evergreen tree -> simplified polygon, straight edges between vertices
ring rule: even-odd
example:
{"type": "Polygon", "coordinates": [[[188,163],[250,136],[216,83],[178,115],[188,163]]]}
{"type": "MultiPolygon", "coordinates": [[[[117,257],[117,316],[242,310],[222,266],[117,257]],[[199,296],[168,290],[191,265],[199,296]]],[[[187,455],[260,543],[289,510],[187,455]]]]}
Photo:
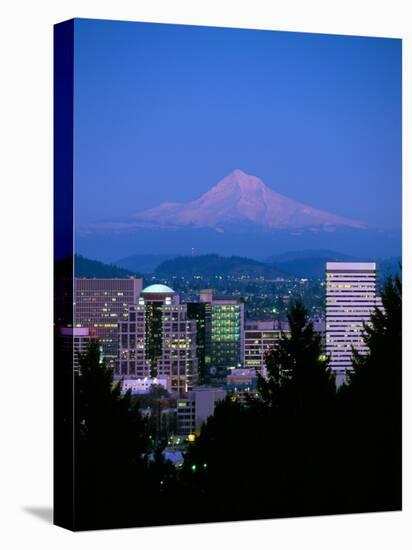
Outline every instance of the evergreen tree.
{"type": "Polygon", "coordinates": [[[334,378],[322,349],[321,335],[314,330],[313,323],[309,321],[307,311],[302,301],[298,299],[292,304],[288,313],[288,318],[290,333],[282,333],[279,344],[269,351],[266,357],[267,379],[259,375],[259,390],[263,400],[271,408],[288,410],[288,414],[298,415],[302,413],[312,416],[316,414],[324,415],[325,407],[331,405],[335,399],[336,390],[334,378]]]}
{"type": "Polygon", "coordinates": [[[136,480],[141,477],[141,488],[144,494],[147,466],[145,454],[148,449],[148,440],[145,423],[137,409],[131,409],[130,392],[122,396],[119,385],[114,385],[112,369],[101,363],[98,341],[92,341],[87,351],[79,356],[80,374],[75,376],[75,442],[76,478],[75,493],[78,509],[78,523],[83,527],[95,527],[111,525],[127,517],[130,494],[136,480]]]}
{"type": "Polygon", "coordinates": [[[322,349],[321,335],[316,333],[302,301],[298,299],[291,306],[288,313],[290,334],[282,334],[279,343],[266,355],[267,379],[259,378],[260,407],[266,408],[266,433],[273,433],[268,454],[276,457],[277,469],[283,475],[272,480],[280,497],[279,509],[291,514],[310,514],[331,511],[334,489],[331,479],[333,473],[331,467],[336,453],[335,444],[336,387],[334,377],[330,370],[322,349]]]}
{"type": "Polygon", "coordinates": [[[336,402],[336,390],[333,376],[322,354],[321,337],[314,330],[302,303],[299,299],[291,308],[289,313],[290,335],[283,334],[279,343],[267,356],[267,379],[259,378],[259,399],[249,399],[244,406],[228,398],[217,406],[214,415],[205,423],[198,440],[190,449],[185,460],[183,480],[195,496],[201,495],[206,510],[215,514],[209,519],[232,519],[244,517],[271,517],[332,512],[334,487],[331,479],[334,465],[335,447],[334,427],[336,402]]]}
{"type": "Polygon", "coordinates": [[[179,493],[183,501],[189,501],[196,504],[187,512],[191,521],[239,520],[245,513],[258,506],[256,502],[252,503],[250,496],[250,480],[255,476],[254,469],[257,460],[256,439],[251,439],[250,418],[249,411],[229,395],[225,399],[216,404],[214,414],[208,418],[202,427],[200,435],[195,443],[191,444],[186,454],[183,467],[179,477],[179,493]]]}
{"type": "Polygon", "coordinates": [[[390,408],[399,410],[401,398],[402,360],[402,284],[400,279],[397,275],[395,278],[389,277],[385,282],[382,293],[382,302],[383,308],[376,308],[371,318],[371,323],[364,326],[363,338],[368,347],[369,352],[365,356],[353,350],[353,371],[348,374],[348,385],[350,385],[350,392],[353,399],[363,394],[367,393],[379,401],[384,393],[390,400],[380,404],[380,410],[390,408]]]}
{"type": "Polygon", "coordinates": [[[279,343],[266,355],[267,378],[258,377],[258,398],[250,398],[243,405],[230,395],[216,406],[214,414],[206,421],[196,442],[190,445],[179,473],[164,457],[162,443],[158,437],[154,446],[150,444],[148,425],[132,402],[130,392],[122,396],[119,385],[114,385],[112,369],[101,363],[98,342],[92,342],[86,353],[80,356],[80,375],[75,376],[75,417],[76,497],[79,515],[77,525],[83,528],[235,519],[397,509],[401,507],[401,338],[402,290],[399,278],[387,280],[382,294],[383,310],[376,310],[363,335],[370,351],[365,355],[354,352],[354,370],[337,395],[334,378],[322,350],[321,336],[315,331],[301,300],[292,303],[288,316],[291,334],[282,334],[279,343]]]}
{"type": "Polygon", "coordinates": [[[340,390],[341,409],[342,461],[348,465],[343,473],[342,487],[348,509],[387,510],[401,508],[402,464],[402,285],[399,277],[386,279],[382,293],[383,309],[376,309],[369,325],[364,326],[364,338],[369,350],[367,354],[363,355],[354,351],[353,370],[349,375],[347,384],[340,390]]]}

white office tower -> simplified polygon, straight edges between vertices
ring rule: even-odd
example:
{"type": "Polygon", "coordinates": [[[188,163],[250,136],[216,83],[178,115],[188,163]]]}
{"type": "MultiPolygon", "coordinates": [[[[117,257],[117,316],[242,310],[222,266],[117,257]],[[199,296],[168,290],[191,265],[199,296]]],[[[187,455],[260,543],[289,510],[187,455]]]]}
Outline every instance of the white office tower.
{"type": "Polygon", "coordinates": [[[361,353],[366,353],[368,349],[363,338],[364,324],[369,322],[376,307],[381,307],[381,300],[376,295],[376,263],[348,262],[327,262],[326,267],[326,352],[330,359],[330,367],[335,372],[337,386],[341,385],[345,380],[347,372],[352,369],[352,347],[361,353]]]}

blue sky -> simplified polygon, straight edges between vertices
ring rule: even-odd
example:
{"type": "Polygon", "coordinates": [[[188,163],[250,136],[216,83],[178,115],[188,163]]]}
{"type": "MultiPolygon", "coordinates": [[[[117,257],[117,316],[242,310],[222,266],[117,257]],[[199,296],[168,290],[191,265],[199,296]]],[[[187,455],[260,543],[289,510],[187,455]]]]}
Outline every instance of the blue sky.
{"type": "Polygon", "coordinates": [[[401,221],[401,40],[372,38],[89,20],[75,20],[75,166],[76,220],[77,224],[123,218],[164,201],[186,201],[195,199],[236,167],[257,176],[276,191],[316,207],[359,220],[378,228],[400,228],[401,221]]]}

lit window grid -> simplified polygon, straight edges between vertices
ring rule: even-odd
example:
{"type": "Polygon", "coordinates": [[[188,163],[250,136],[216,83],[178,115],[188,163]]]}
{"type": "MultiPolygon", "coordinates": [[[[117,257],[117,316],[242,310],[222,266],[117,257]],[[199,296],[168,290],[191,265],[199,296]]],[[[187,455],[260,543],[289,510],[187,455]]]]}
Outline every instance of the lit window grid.
{"type": "MultiPolygon", "coordinates": [[[[196,321],[187,320],[187,306],[184,304],[175,306],[162,306],[162,339],[161,354],[157,361],[157,376],[169,376],[172,390],[179,392],[188,392],[197,382],[196,329],[196,321]]],[[[120,324],[119,358],[117,374],[132,377],[139,377],[150,376],[152,364],[145,354],[147,336],[146,331],[146,305],[140,305],[129,308],[129,319],[120,324]],[[130,321],[130,317],[135,313],[134,322],[130,321]],[[134,346],[130,346],[131,340],[134,346]]]]}
{"type": "MultiPolygon", "coordinates": [[[[367,353],[368,349],[363,337],[363,325],[369,323],[371,316],[375,309],[380,303],[376,295],[376,266],[373,268],[363,272],[358,270],[357,273],[349,272],[345,273],[344,269],[340,272],[326,273],[326,352],[330,359],[330,366],[335,372],[342,373],[344,369],[352,369],[352,347],[362,354],[367,353]]],[[[354,263],[348,266],[353,269],[357,265],[354,263]]],[[[334,264],[335,269],[339,269],[339,264],[334,264]]]]}

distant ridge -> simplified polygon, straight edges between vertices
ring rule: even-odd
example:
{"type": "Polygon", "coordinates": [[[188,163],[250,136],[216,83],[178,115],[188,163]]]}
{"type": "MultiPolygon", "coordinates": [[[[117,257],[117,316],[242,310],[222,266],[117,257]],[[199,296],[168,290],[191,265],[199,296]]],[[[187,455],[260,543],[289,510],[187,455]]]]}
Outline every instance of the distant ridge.
{"type": "Polygon", "coordinates": [[[391,258],[381,259],[368,256],[356,257],[328,250],[302,250],[304,251],[292,252],[272,256],[267,259],[274,267],[296,277],[306,277],[323,278],[325,275],[325,270],[326,262],[334,261],[341,262],[354,262],[371,261],[377,263],[378,271],[378,275],[381,279],[394,274],[400,273],[401,256],[391,258]]]}
{"type": "Polygon", "coordinates": [[[156,268],[155,273],[160,276],[192,276],[201,275],[210,277],[219,275],[228,276],[241,276],[274,278],[286,276],[277,267],[248,258],[236,256],[226,257],[215,254],[192,256],[183,256],[163,262],[156,268]]]}
{"type": "Polygon", "coordinates": [[[140,277],[137,273],[110,264],[106,264],[97,260],[92,260],[81,255],[75,255],[75,276],[81,278],[119,278],[140,277]]]}
{"type": "MultiPolygon", "coordinates": [[[[209,254],[194,256],[178,256],[164,261],[151,271],[146,272],[165,277],[192,277],[198,275],[213,277],[218,275],[229,276],[240,276],[272,278],[283,277],[281,278],[308,277],[323,278],[325,274],[325,266],[327,261],[376,261],[378,265],[378,273],[381,279],[390,275],[401,274],[401,256],[384,259],[379,259],[368,257],[354,257],[327,250],[302,250],[304,251],[290,252],[273,256],[264,261],[259,261],[247,257],[235,256],[223,256],[216,254],[209,254]]],[[[79,255],[75,255],[75,277],[98,278],[118,278],[139,277],[140,275],[135,271],[124,269],[79,255]]]]}
{"type": "Polygon", "coordinates": [[[151,273],[155,270],[158,265],[167,260],[175,258],[178,255],[166,254],[135,254],[120,259],[112,262],[117,266],[122,268],[128,270],[141,273],[151,273]]]}
{"type": "Polygon", "coordinates": [[[290,261],[315,259],[324,258],[328,261],[356,261],[355,257],[335,251],[326,249],[306,249],[304,250],[292,251],[270,256],[266,261],[270,263],[281,263],[290,261]]]}

